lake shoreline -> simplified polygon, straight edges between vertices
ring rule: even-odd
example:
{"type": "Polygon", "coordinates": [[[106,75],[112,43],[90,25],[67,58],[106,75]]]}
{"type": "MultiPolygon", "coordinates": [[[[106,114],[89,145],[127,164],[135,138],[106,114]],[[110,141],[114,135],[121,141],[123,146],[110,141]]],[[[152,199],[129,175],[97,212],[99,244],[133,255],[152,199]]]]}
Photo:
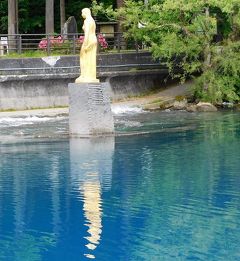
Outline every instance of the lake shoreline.
{"type": "MultiPolygon", "coordinates": [[[[226,103],[220,104],[215,106],[209,103],[204,103],[188,102],[188,98],[190,95],[190,88],[192,84],[192,81],[188,81],[183,84],[170,84],[167,88],[161,89],[153,93],[140,96],[131,97],[127,99],[118,100],[112,101],[112,109],[119,107],[128,107],[132,108],[137,107],[144,110],[149,111],[180,110],[191,112],[212,112],[224,109],[225,110],[239,110],[240,108],[239,104],[226,103]]],[[[68,115],[69,111],[69,107],[63,107],[59,108],[58,107],[54,108],[40,108],[24,110],[0,111],[0,118],[7,117],[31,117],[35,116],[44,117],[54,117],[60,115],[68,115]]]]}

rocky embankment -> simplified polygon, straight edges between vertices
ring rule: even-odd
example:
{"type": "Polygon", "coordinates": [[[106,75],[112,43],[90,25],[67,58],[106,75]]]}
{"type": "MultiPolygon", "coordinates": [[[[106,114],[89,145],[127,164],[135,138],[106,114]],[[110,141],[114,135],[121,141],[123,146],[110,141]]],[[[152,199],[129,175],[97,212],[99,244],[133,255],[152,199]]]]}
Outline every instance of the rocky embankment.
{"type": "Polygon", "coordinates": [[[139,106],[146,110],[152,111],[155,110],[184,110],[190,112],[215,112],[221,109],[235,109],[240,110],[240,104],[224,103],[216,105],[216,106],[210,103],[206,102],[189,102],[190,98],[190,89],[192,82],[190,81],[183,84],[176,84],[168,87],[154,94],[146,96],[139,98],[134,98],[130,100],[121,103],[126,105],[133,106],[139,106]]]}
{"type": "Polygon", "coordinates": [[[219,109],[217,107],[210,103],[205,102],[193,103],[188,103],[187,99],[183,98],[183,99],[179,101],[178,98],[179,97],[173,98],[172,98],[168,100],[154,102],[153,100],[151,103],[143,105],[143,108],[146,110],[167,110],[165,109],[174,110],[185,110],[189,112],[215,112],[219,109]]]}

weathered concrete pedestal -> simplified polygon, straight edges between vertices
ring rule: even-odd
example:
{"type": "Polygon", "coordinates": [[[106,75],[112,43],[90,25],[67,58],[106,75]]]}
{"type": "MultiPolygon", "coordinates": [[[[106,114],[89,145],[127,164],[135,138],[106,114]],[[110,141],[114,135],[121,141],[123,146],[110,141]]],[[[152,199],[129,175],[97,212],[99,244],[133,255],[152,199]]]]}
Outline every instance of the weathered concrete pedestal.
{"type": "Polygon", "coordinates": [[[110,101],[109,92],[110,87],[108,83],[71,83],[68,85],[69,95],[69,132],[71,137],[81,137],[102,136],[113,135],[114,131],[114,124],[110,101]]]}

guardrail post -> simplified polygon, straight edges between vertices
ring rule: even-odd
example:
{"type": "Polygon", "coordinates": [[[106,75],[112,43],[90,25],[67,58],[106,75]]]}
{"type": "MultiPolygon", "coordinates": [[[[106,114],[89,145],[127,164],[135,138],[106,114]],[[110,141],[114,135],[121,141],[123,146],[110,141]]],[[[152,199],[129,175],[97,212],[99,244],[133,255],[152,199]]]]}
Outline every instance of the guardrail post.
{"type": "Polygon", "coordinates": [[[8,47],[9,53],[17,52],[17,41],[16,34],[12,34],[11,36],[9,33],[8,38],[8,47]]]}
{"type": "Polygon", "coordinates": [[[74,33],[73,38],[73,53],[75,56],[76,52],[76,36],[74,33]]]}
{"type": "Polygon", "coordinates": [[[18,37],[18,54],[21,54],[22,52],[22,37],[20,34],[18,37]]]}
{"type": "Polygon", "coordinates": [[[138,43],[139,42],[135,41],[135,49],[138,54],[139,48],[138,43]]]}
{"type": "Polygon", "coordinates": [[[120,43],[120,34],[118,32],[117,36],[117,40],[118,52],[120,53],[121,48],[120,43]]]}
{"type": "Polygon", "coordinates": [[[47,55],[50,56],[50,41],[49,34],[47,34],[47,55]]]}

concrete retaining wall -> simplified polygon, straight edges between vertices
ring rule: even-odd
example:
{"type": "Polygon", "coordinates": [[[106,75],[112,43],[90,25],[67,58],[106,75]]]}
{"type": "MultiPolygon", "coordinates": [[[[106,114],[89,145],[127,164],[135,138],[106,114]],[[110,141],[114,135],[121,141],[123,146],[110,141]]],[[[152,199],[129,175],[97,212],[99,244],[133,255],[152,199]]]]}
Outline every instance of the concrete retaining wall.
{"type": "MultiPolygon", "coordinates": [[[[64,56],[60,57],[31,58],[15,59],[0,59],[0,110],[40,108],[53,107],[68,106],[68,83],[73,82],[79,75],[79,56],[64,56]]],[[[158,61],[153,61],[151,57],[150,53],[133,53],[127,54],[98,55],[98,76],[101,81],[109,81],[112,91],[112,99],[118,99],[128,97],[134,95],[138,95],[149,91],[162,85],[163,81],[167,74],[166,68],[162,67],[158,61]]]]}

